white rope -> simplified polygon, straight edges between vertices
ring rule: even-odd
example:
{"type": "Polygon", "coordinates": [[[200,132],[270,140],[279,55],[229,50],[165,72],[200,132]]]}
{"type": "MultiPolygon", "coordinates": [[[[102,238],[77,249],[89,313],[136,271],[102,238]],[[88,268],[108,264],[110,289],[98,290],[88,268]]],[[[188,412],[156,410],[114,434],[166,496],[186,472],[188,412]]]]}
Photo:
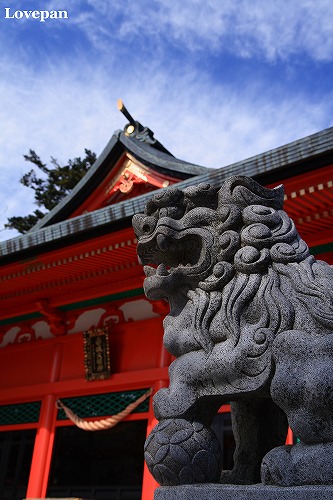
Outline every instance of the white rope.
{"type": "Polygon", "coordinates": [[[129,404],[124,410],[117,414],[108,418],[99,420],[91,421],[87,421],[81,418],[66,406],[62,402],[61,400],[57,400],[56,405],[58,409],[63,409],[67,417],[78,427],[86,431],[92,431],[105,430],[113,427],[126,417],[129,414],[152,394],[152,389],[149,389],[146,393],[141,396],[135,401],[129,404]]]}

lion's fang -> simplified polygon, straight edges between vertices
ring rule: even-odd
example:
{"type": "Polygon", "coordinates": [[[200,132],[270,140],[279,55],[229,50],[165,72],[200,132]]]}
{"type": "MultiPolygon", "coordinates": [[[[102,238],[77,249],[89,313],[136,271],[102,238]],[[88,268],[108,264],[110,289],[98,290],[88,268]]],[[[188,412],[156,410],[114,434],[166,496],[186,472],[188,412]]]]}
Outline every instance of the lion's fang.
{"type": "Polygon", "coordinates": [[[162,234],[158,234],[157,238],[156,239],[158,245],[160,249],[160,250],[165,251],[168,249],[168,242],[166,236],[162,234]]]}
{"type": "Polygon", "coordinates": [[[163,276],[167,276],[169,273],[167,269],[165,264],[163,263],[161,263],[157,268],[156,275],[163,276]]]}
{"type": "Polygon", "coordinates": [[[152,276],[156,274],[156,270],[153,267],[146,265],[143,268],[144,274],[145,272],[146,277],[148,277],[152,276]]]}

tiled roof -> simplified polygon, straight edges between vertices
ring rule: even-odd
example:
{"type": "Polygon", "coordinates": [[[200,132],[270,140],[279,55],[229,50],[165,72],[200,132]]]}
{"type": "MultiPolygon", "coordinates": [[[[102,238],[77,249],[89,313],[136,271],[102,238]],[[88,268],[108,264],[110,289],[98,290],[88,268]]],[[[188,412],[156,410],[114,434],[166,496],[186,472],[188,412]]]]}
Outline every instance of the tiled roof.
{"type": "Polygon", "coordinates": [[[101,182],[105,176],[116,164],[124,152],[129,152],[144,164],[151,167],[156,170],[167,175],[171,175],[181,180],[197,175],[205,173],[211,169],[191,164],[175,158],[170,154],[143,141],[128,136],[123,132],[119,130],[113,134],[111,139],[93,165],[70,193],[50,212],[33,227],[30,232],[34,232],[40,229],[65,219],[69,216],[81,201],[87,198],[101,182]]]}
{"type": "MultiPolygon", "coordinates": [[[[197,174],[176,184],[180,189],[203,182],[207,182],[217,187],[227,178],[233,175],[243,175],[256,178],[265,175],[269,181],[269,176],[277,172],[282,178],[289,171],[288,176],[292,175],[291,167],[310,160],[314,161],[322,155],[327,155],[333,153],[333,127],[323,131],[253,157],[218,169],[207,169],[178,160],[160,151],[157,155],[149,149],[145,158],[150,155],[150,162],[159,160],[159,166],[163,165],[167,168],[178,168],[185,172],[194,169],[197,174]]],[[[46,245],[56,245],[69,238],[77,237],[96,230],[106,230],[114,224],[122,221],[125,225],[129,225],[131,217],[135,214],[143,211],[147,200],[151,198],[152,192],[144,195],[85,214],[32,231],[26,234],[4,242],[0,243],[0,259],[22,253],[26,253],[40,249],[46,245]]],[[[129,139],[119,132],[122,136],[122,144],[127,147],[129,139]]],[[[106,151],[116,136],[115,135],[99,159],[108,154],[106,151]]],[[[87,176],[93,176],[94,172],[88,172],[87,176]]],[[[132,143],[132,153],[135,154],[134,148],[132,143]]],[[[141,144],[140,149],[142,155],[143,148],[141,144]]],[[[84,178],[80,184],[84,184],[84,178]]],[[[115,146],[111,144],[111,149],[115,146]]],[[[316,168],[314,163],[312,168],[316,168]]]]}

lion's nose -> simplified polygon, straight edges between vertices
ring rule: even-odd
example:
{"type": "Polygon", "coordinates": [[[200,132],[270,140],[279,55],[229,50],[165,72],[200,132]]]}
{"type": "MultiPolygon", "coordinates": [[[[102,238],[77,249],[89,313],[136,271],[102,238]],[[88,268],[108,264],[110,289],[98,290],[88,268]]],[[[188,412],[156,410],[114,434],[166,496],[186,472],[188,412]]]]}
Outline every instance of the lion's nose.
{"type": "Polygon", "coordinates": [[[133,216],[132,223],[134,230],[135,234],[138,239],[143,236],[147,236],[153,233],[156,227],[157,221],[157,219],[151,216],[147,216],[143,214],[137,214],[133,216]]]}

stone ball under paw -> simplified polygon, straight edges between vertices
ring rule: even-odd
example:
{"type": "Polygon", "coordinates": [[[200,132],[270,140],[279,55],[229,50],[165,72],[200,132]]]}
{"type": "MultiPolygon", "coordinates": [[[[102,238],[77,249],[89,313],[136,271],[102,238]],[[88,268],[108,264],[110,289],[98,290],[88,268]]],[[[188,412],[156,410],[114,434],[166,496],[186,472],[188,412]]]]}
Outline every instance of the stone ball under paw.
{"type": "Polygon", "coordinates": [[[197,421],[191,422],[184,419],[167,419],[161,421],[153,430],[146,440],[145,447],[145,459],[151,473],[158,483],[162,485],[174,485],[213,482],[219,481],[222,465],[222,455],[220,445],[216,436],[212,429],[205,427],[203,423],[197,421]]]}

